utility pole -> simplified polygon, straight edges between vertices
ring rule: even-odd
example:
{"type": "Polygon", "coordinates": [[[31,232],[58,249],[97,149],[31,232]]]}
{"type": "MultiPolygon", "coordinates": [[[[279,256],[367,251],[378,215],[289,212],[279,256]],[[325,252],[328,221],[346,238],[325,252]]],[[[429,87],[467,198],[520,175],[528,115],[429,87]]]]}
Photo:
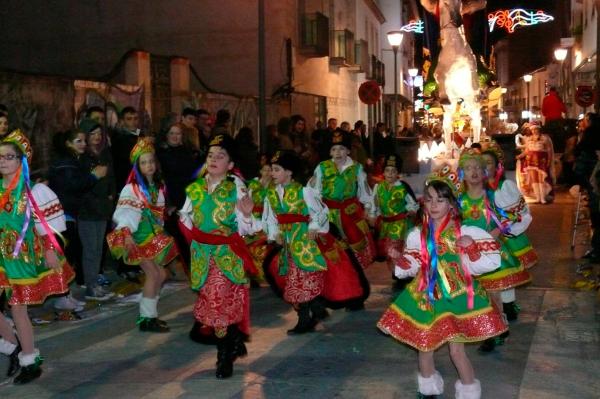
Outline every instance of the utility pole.
{"type": "Polygon", "coordinates": [[[259,127],[260,147],[262,151],[266,151],[267,146],[266,117],[266,93],[265,84],[266,78],[265,55],[265,0],[258,0],[258,65],[258,70],[259,96],[258,100],[259,116],[259,127]]]}

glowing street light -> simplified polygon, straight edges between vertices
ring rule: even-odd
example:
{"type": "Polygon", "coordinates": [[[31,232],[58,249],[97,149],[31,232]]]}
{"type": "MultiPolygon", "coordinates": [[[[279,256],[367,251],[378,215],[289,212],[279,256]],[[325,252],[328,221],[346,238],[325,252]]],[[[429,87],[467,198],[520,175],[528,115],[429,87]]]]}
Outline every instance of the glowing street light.
{"type": "Polygon", "coordinates": [[[556,60],[561,62],[565,60],[567,56],[568,53],[568,49],[564,48],[559,48],[555,50],[554,51],[554,56],[556,60]]]}
{"type": "MultiPolygon", "coordinates": [[[[527,88],[527,95],[526,106],[527,112],[526,116],[522,116],[523,120],[527,118],[530,122],[531,114],[529,111],[530,109],[530,83],[532,80],[533,76],[531,74],[527,74],[523,76],[523,80],[526,82],[527,88]]],[[[521,114],[525,115],[525,113],[521,114]]]]}
{"type": "Polygon", "coordinates": [[[394,56],[394,93],[392,127],[393,137],[396,133],[397,117],[397,100],[398,86],[397,79],[398,77],[397,60],[398,49],[402,42],[404,34],[400,31],[391,31],[387,33],[387,38],[389,43],[393,50],[394,56]]]}

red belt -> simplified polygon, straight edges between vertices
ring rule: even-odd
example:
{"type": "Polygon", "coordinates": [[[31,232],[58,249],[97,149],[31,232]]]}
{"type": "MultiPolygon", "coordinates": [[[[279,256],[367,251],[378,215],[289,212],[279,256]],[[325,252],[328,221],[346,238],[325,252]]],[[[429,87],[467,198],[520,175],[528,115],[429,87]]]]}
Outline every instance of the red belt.
{"type": "Polygon", "coordinates": [[[357,224],[364,219],[364,215],[362,205],[355,196],[353,197],[342,201],[338,201],[329,199],[323,199],[323,202],[331,209],[336,209],[340,210],[340,217],[343,231],[350,245],[357,244],[363,242],[366,238],[365,233],[359,228],[357,224]],[[356,205],[356,211],[349,213],[345,211],[352,205],[356,205]]]}
{"type": "Polygon", "coordinates": [[[280,214],[276,215],[277,220],[279,224],[283,224],[304,223],[308,223],[310,219],[309,216],[305,215],[295,214],[291,214],[287,213],[289,214],[280,214]]]}
{"type": "Polygon", "coordinates": [[[237,232],[227,236],[212,234],[203,232],[196,228],[189,229],[179,220],[180,229],[188,242],[195,241],[199,243],[213,245],[228,245],[232,251],[242,260],[244,268],[249,274],[256,275],[258,273],[250,253],[242,237],[237,232]]]}
{"type": "Polygon", "coordinates": [[[253,208],[252,213],[257,213],[261,214],[263,213],[264,207],[263,206],[255,205],[253,208]]]}
{"type": "Polygon", "coordinates": [[[393,222],[402,220],[408,218],[408,213],[399,213],[399,214],[391,216],[381,216],[381,220],[384,222],[393,222]]]}

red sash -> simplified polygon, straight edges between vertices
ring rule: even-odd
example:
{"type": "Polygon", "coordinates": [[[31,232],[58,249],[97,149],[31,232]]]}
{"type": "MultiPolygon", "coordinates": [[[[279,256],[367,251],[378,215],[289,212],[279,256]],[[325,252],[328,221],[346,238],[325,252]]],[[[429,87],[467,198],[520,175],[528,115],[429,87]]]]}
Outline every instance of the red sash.
{"type": "Polygon", "coordinates": [[[277,214],[276,217],[279,224],[283,224],[304,223],[308,223],[310,219],[309,220],[309,216],[305,215],[297,214],[277,214]]]}
{"type": "Polygon", "coordinates": [[[258,271],[255,266],[250,253],[242,237],[237,232],[227,236],[206,233],[201,231],[195,227],[188,229],[180,220],[179,222],[180,230],[188,242],[195,241],[199,243],[213,245],[228,245],[231,250],[242,260],[243,266],[247,273],[254,275],[258,274],[258,271]]]}
{"type": "Polygon", "coordinates": [[[338,201],[329,199],[323,199],[323,202],[331,209],[336,209],[340,210],[341,223],[343,231],[347,238],[350,245],[361,243],[367,239],[365,233],[358,227],[358,223],[364,220],[364,212],[361,204],[356,197],[353,197],[342,201],[338,201]],[[354,212],[349,212],[348,208],[355,205],[356,209],[354,212]]]}

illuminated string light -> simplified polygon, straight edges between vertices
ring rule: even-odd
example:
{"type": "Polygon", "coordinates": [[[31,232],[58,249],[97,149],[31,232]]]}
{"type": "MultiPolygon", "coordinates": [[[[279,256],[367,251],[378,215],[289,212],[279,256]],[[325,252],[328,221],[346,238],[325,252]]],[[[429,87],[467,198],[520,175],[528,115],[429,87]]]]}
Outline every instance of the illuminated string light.
{"type": "Polygon", "coordinates": [[[424,24],[422,20],[413,20],[408,23],[408,24],[401,27],[400,30],[406,32],[412,32],[416,33],[421,34],[424,32],[424,24]]]}
{"type": "Polygon", "coordinates": [[[551,15],[547,14],[542,10],[532,11],[534,10],[526,10],[519,8],[518,9],[506,10],[499,10],[488,15],[488,21],[490,28],[490,32],[493,32],[495,26],[506,29],[509,33],[513,33],[515,29],[520,26],[529,26],[552,21],[555,19],[551,15]]]}

